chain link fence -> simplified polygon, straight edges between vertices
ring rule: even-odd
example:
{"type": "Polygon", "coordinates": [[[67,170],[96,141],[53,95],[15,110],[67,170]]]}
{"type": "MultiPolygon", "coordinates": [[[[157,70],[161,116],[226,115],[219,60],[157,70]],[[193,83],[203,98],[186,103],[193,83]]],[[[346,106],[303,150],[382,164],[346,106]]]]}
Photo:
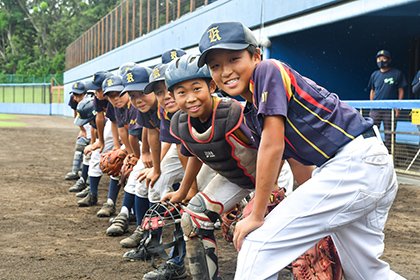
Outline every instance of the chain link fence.
{"type": "Polygon", "coordinates": [[[0,84],[20,84],[24,83],[28,84],[45,83],[50,83],[51,79],[54,78],[57,82],[58,84],[62,85],[63,83],[63,75],[61,74],[52,74],[44,76],[38,76],[26,74],[0,74],[0,84]]]}

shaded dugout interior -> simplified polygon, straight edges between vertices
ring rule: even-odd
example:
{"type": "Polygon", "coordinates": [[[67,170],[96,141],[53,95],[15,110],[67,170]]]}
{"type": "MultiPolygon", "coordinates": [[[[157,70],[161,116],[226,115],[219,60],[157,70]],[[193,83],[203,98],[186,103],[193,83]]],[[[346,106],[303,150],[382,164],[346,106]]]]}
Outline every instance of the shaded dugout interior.
{"type": "MultiPolygon", "coordinates": [[[[402,71],[406,77],[409,86],[420,67],[420,2],[409,4],[364,15],[349,19],[320,26],[289,34],[271,38],[270,57],[283,60],[303,75],[312,79],[329,90],[338,94],[342,100],[369,100],[368,82],[372,72],[378,69],[375,56],[378,50],[383,49],[390,50],[392,57],[392,66],[402,71]]],[[[414,99],[420,97],[412,95],[410,86],[405,88],[405,99],[414,99]]]]}

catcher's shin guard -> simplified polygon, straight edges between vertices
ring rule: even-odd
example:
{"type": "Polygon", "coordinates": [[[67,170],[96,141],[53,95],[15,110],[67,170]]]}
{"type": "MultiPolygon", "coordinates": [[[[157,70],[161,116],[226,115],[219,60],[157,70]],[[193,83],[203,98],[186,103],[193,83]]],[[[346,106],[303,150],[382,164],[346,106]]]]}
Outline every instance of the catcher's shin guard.
{"type": "Polygon", "coordinates": [[[200,237],[196,236],[189,239],[186,243],[187,252],[186,256],[189,261],[189,266],[191,275],[194,280],[210,280],[208,270],[206,256],[204,246],[202,242],[200,237]]]}
{"type": "Polygon", "coordinates": [[[189,265],[191,274],[194,280],[214,280],[219,279],[218,265],[217,246],[215,242],[212,239],[204,237],[202,238],[195,236],[190,238],[186,245],[187,247],[187,257],[189,261],[189,265]]]}

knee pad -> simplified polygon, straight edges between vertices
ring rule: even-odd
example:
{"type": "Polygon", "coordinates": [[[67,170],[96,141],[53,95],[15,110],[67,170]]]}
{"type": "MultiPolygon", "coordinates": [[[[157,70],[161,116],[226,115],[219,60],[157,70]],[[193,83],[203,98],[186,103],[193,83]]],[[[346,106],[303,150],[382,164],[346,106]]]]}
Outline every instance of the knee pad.
{"type": "Polygon", "coordinates": [[[219,202],[213,201],[208,198],[204,193],[199,192],[198,194],[193,197],[186,208],[184,208],[184,212],[182,216],[181,223],[185,236],[189,236],[192,234],[196,234],[200,236],[212,234],[214,230],[214,224],[219,218],[220,220],[220,215],[223,211],[223,205],[219,202]]]}

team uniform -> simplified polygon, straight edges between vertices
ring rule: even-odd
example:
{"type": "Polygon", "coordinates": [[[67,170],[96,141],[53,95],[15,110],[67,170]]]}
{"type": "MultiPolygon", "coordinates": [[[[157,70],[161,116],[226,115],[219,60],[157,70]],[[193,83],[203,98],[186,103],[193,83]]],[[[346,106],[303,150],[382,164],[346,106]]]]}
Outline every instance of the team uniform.
{"type": "MultiPolygon", "coordinates": [[[[83,126],[86,132],[86,136],[79,137],[76,141],[75,146],[75,151],[73,161],[72,172],[76,174],[78,174],[81,169],[82,164],[83,160],[83,151],[86,146],[90,144],[91,138],[91,127],[89,123],[88,123],[84,125],[83,126]]],[[[72,94],[71,94],[68,106],[71,107],[75,112],[77,109],[78,102],[74,99],[74,95],[72,94]]]]}
{"type": "MultiPolygon", "coordinates": [[[[136,195],[142,198],[147,198],[152,203],[156,203],[160,201],[161,197],[171,189],[172,185],[178,183],[182,180],[184,172],[183,168],[179,160],[175,142],[172,136],[165,131],[162,134],[160,114],[158,114],[160,105],[156,109],[150,110],[146,113],[140,113],[140,117],[138,121],[140,124],[149,129],[155,129],[159,130],[159,137],[162,142],[173,143],[161,161],[161,173],[159,178],[151,189],[147,187],[145,180],[139,182],[137,186],[136,195]]],[[[168,113],[163,115],[169,118],[168,113]]]]}
{"type": "Polygon", "coordinates": [[[102,154],[113,149],[113,136],[111,126],[111,122],[116,122],[114,108],[111,103],[106,100],[99,100],[95,95],[93,104],[97,112],[105,112],[106,120],[104,130],[104,147],[101,153],[99,149],[92,151],[91,158],[89,162],[89,174],[88,172],[89,177],[102,177],[103,173],[99,165],[100,159],[102,154]]]}
{"type": "MultiPolygon", "coordinates": [[[[192,198],[182,217],[182,226],[186,237],[194,233],[200,236],[207,256],[207,267],[210,279],[219,279],[216,242],[214,234],[214,224],[218,216],[230,209],[241,200],[251,193],[255,186],[256,156],[257,152],[255,148],[250,145],[250,132],[243,122],[242,107],[239,103],[230,99],[224,99],[213,96],[213,113],[205,123],[189,116],[185,112],[179,111],[173,118],[171,124],[171,133],[182,141],[181,153],[187,156],[195,156],[217,173],[202,191],[192,198]]],[[[194,262],[195,257],[190,258],[190,262],[194,262]]]]}
{"type": "Polygon", "coordinates": [[[277,279],[278,272],[324,237],[331,236],[338,251],[346,279],[404,279],[389,269],[389,265],[378,258],[384,250],[383,231],[389,210],[396,195],[398,187],[392,159],[382,142],[372,120],[363,118],[356,110],[339,100],[338,96],[317,85],[312,81],[300,75],[284,63],[274,60],[264,60],[256,66],[251,77],[250,88],[253,95],[253,104],[247,103],[245,114],[246,122],[253,133],[253,143],[258,147],[261,135],[264,116],[280,115],[285,117],[285,139],[284,159],[292,158],[306,165],[316,165],[311,178],[286,198],[266,217],[263,225],[246,236],[238,256],[238,264],[235,279],[277,279]]]}

